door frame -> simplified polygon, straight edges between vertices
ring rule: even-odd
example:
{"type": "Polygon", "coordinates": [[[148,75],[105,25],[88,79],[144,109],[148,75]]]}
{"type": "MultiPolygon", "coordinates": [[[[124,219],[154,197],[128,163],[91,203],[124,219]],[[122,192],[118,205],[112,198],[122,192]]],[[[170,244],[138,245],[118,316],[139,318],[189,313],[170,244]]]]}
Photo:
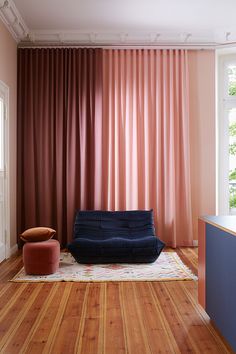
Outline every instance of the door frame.
{"type": "Polygon", "coordinates": [[[5,257],[6,259],[10,257],[11,253],[10,242],[10,200],[9,177],[9,123],[9,88],[4,82],[0,80],[0,95],[3,97],[4,101],[4,165],[5,165],[4,169],[5,173],[4,184],[5,211],[5,226],[4,224],[5,232],[5,257]]]}

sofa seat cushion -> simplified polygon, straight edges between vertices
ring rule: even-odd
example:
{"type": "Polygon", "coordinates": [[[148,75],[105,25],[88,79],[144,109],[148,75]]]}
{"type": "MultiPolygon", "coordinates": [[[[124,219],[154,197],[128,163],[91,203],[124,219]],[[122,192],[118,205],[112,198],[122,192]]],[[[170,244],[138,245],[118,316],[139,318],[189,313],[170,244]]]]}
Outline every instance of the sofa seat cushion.
{"type": "Polygon", "coordinates": [[[152,236],[150,237],[146,237],[134,239],[127,239],[119,237],[101,240],[89,239],[83,238],[75,239],[72,243],[68,245],[68,248],[71,253],[78,262],[84,262],[87,256],[88,260],[96,263],[96,257],[100,258],[102,262],[108,262],[108,258],[111,261],[122,262],[134,262],[135,257],[139,256],[143,259],[145,258],[147,263],[147,257],[151,257],[151,261],[158,256],[164,247],[164,243],[156,237],[152,236]]]}
{"type": "Polygon", "coordinates": [[[157,243],[157,238],[155,237],[147,237],[135,239],[129,239],[118,237],[114,237],[116,238],[102,239],[92,239],[82,238],[76,239],[72,242],[78,246],[76,247],[87,248],[118,248],[116,247],[123,248],[135,248],[140,247],[144,248],[149,247],[155,247],[157,243]]]}

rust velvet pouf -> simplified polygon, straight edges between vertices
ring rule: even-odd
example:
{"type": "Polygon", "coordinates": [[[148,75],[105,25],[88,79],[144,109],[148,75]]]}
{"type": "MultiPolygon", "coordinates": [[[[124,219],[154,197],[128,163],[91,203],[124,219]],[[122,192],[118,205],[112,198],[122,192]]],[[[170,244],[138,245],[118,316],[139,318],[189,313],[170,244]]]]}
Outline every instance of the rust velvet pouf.
{"type": "Polygon", "coordinates": [[[60,245],[58,241],[50,238],[50,240],[38,242],[27,242],[23,247],[23,261],[26,274],[37,275],[45,275],[54,273],[58,270],[59,266],[60,254],[60,245]]]}

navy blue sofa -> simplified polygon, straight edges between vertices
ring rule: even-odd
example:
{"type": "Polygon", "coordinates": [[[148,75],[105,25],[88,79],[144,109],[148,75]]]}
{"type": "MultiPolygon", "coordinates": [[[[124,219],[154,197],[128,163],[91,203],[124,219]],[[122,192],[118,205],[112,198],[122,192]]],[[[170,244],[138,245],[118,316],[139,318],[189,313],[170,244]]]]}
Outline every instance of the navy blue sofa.
{"type": "Polygon", "coordinates": [[[72,243],[68,244],[68,249],[78,263],[149,263],[153,262],[157,259],[165,245],[155,234],[152,210],[146,211],[137,210],[135,211],[77,211],[74,226],[74,238],[72,243]]]}

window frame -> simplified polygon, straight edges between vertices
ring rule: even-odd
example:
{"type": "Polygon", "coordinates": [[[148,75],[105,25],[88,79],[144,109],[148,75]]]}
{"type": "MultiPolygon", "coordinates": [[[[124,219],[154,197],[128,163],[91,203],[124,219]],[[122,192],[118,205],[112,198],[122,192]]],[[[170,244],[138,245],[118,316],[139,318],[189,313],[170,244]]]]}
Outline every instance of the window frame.
{"type": "Polygon", "coordinates": [[[228,110],[235,107],[236,109],[236,95],[234,98],[228,94],[228,82],[227,67],[231,64],[236,66],[236,53],[229,55],[223,55],[218,57],[218,87],[217,92],[218,96],[217,133],[217,194],[217,213],[225,215],[226,214],[235,215],[236,211],[230,210],[229,205],[229,133],[228,110]]]}

